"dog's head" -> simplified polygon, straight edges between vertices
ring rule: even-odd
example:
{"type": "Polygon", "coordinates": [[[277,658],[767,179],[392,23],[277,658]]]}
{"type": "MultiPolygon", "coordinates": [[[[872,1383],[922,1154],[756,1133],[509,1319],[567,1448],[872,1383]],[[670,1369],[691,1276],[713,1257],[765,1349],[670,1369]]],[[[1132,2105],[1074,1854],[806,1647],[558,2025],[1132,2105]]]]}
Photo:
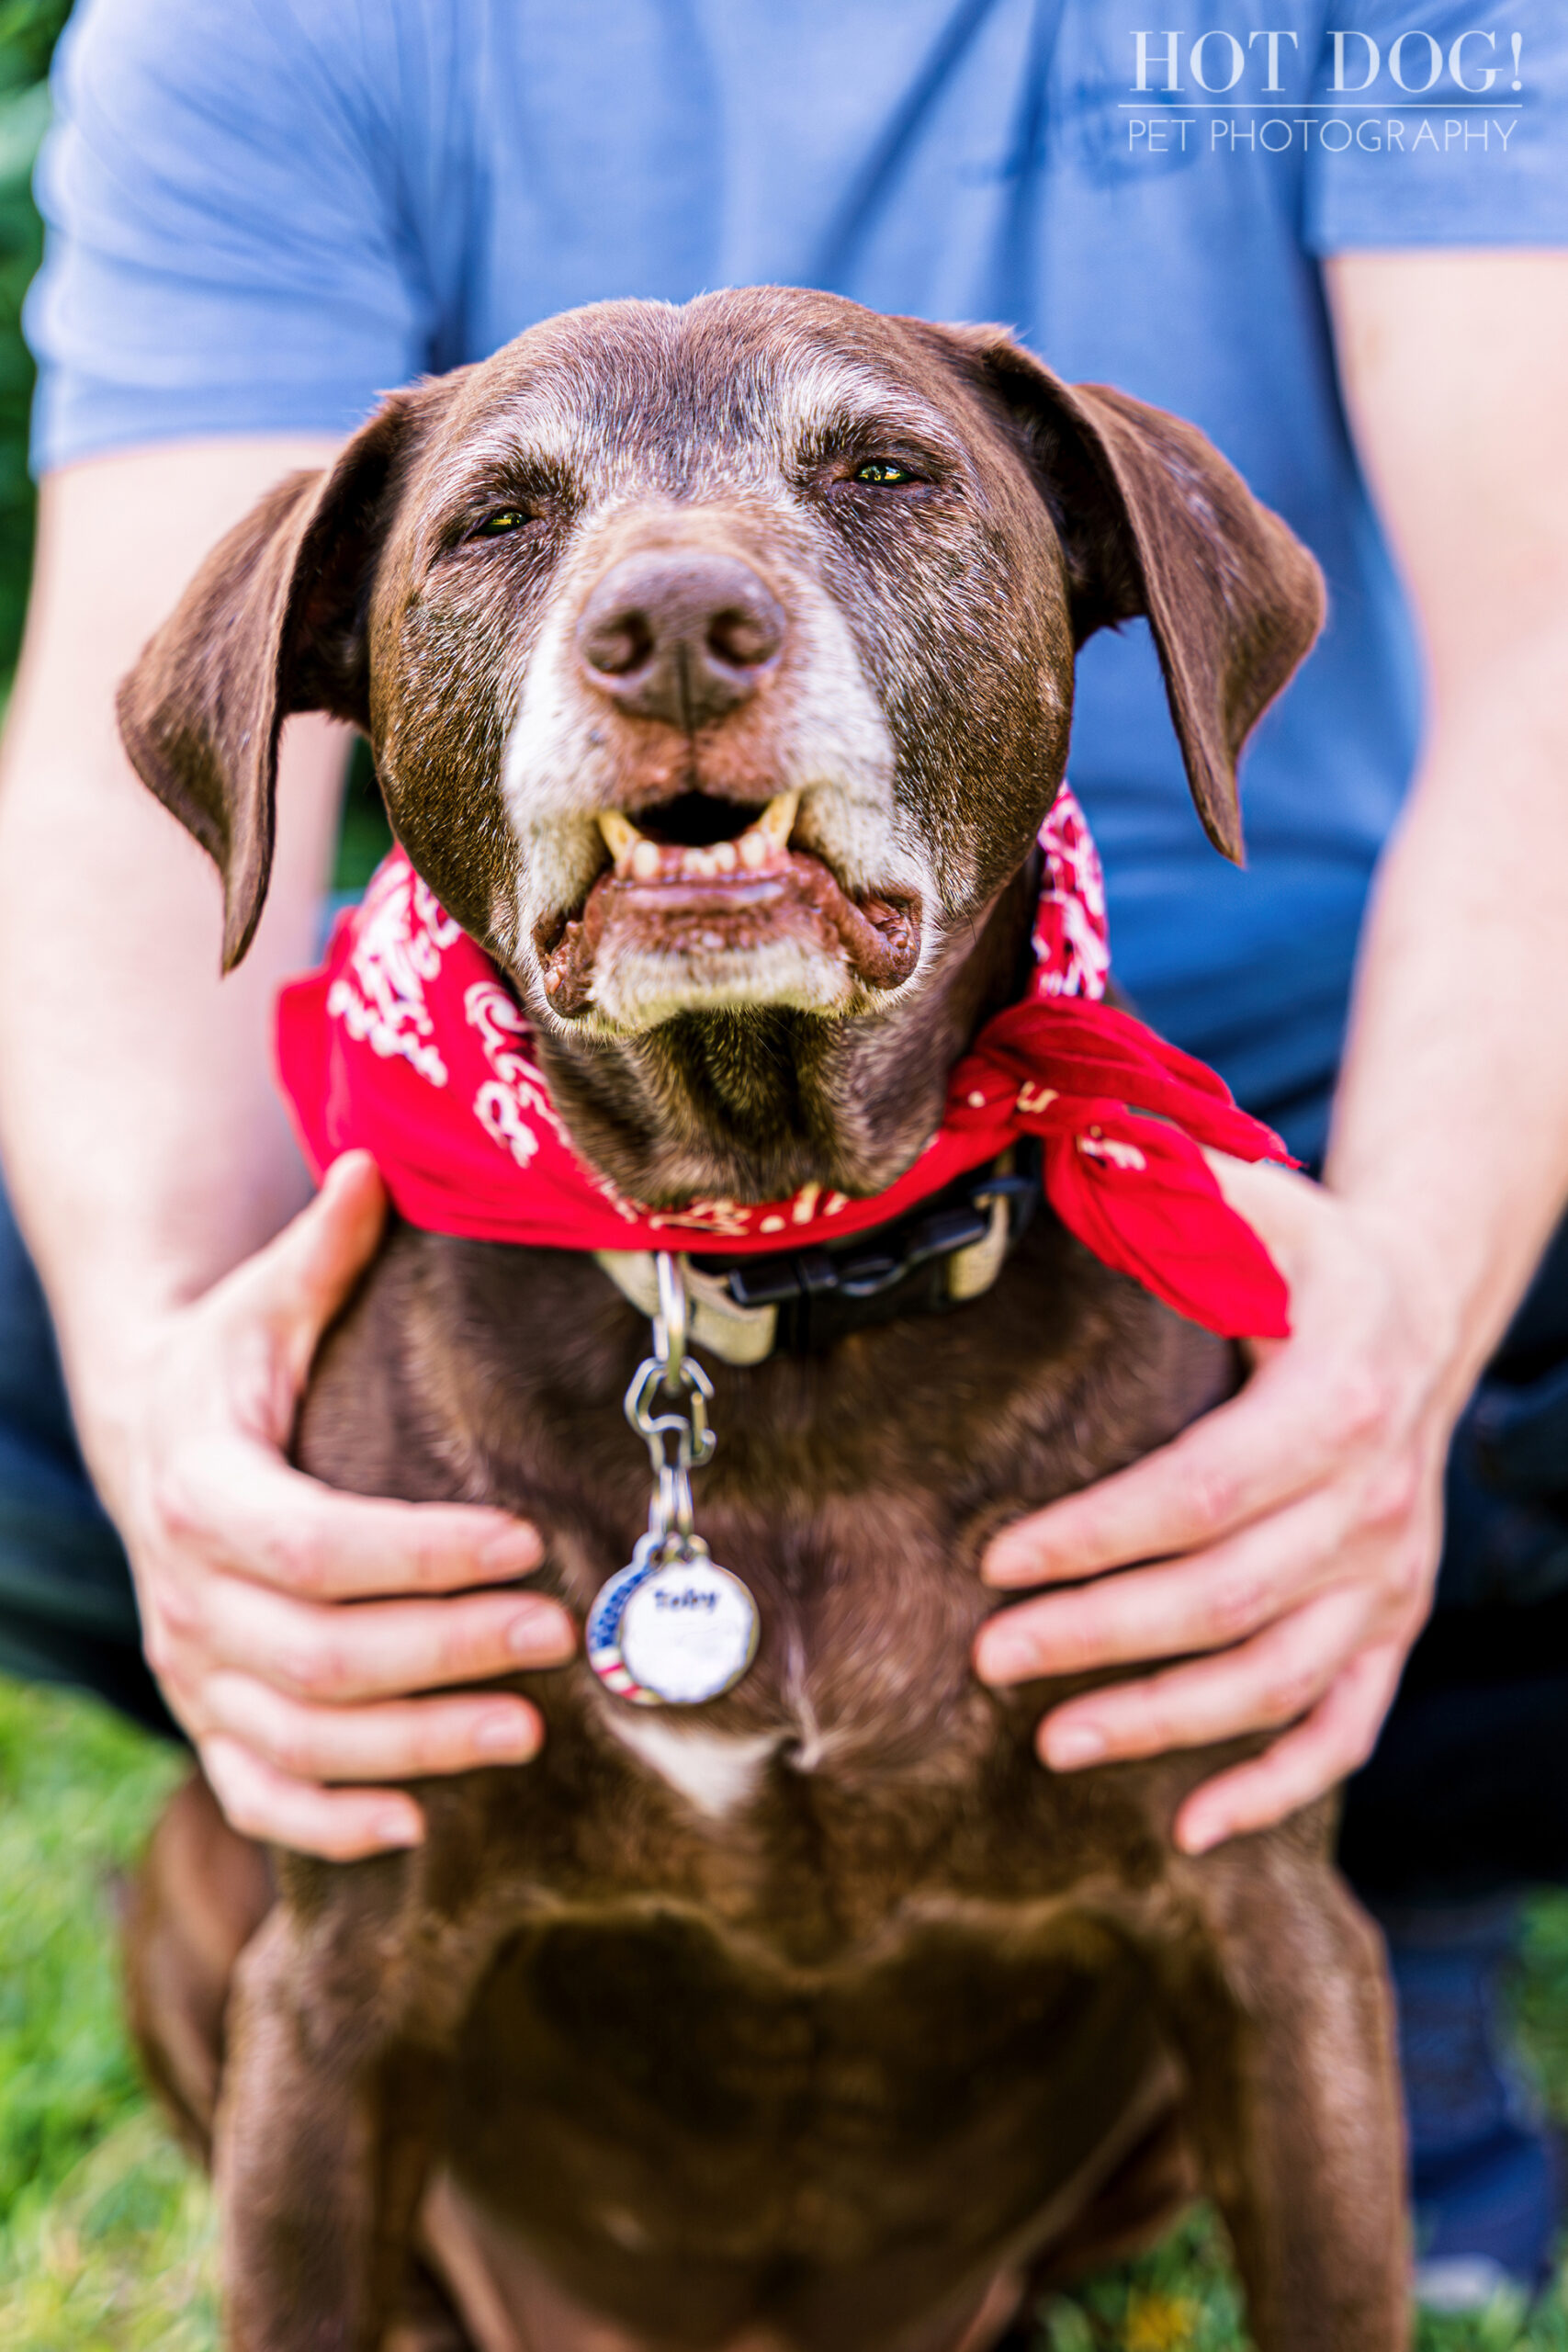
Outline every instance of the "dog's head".
{"type": "Polygon", "coordinates": [[[244,954],[266,890],[276,733],[288,712],[322,707],[368,732],[394,827],[439,898],[511,971],[540,1021],[629,1034],[692,1011],[769,1003],[830,1016],[873,1011],[911,986],[947,934],[970,926],[1023,858],[1065,765],[1075,645],[1099,626],[1147,613],[1201,817],[1222,850],[1239,853],[1235,764],[1245,735],[1312,641],[1320,599],[1312,561],[1193,428],[1111,390],[1064,386],[1001,332],[885,318],[826,294],[760,289],[669,306],[610,303],[537,326],[487,362],[390,397],[329,472],[284,481],[222,542],[123,687],[120,721],[138,771],[215,856],[225,880],[225,964],[244,954]]]}

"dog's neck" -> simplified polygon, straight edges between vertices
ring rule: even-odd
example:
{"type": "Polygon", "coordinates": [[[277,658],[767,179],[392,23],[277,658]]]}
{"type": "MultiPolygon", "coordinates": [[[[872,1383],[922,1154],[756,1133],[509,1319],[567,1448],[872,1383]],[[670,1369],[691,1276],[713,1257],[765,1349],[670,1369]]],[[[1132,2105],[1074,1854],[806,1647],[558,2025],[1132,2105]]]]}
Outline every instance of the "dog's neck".
{"type": "Polygon", "coordinates": [[[1001,890],[982,922],[946,942],[924,984],[884,1017],[835,1022],[787,1011],[750,1010],[680,1017],[642,1037],[609,1043],[536,1034],[537,1049],[556,1103],[582,1155],[631,1197],[661,1206],[704,1197],[754,1202],[785,1199],[809,1182],[863,1197],[884,1191],[916,1158],[940,1122],[950,1072],[983,1022],[1016,996],[1034,907],[1033,860],[1001,890]]]}

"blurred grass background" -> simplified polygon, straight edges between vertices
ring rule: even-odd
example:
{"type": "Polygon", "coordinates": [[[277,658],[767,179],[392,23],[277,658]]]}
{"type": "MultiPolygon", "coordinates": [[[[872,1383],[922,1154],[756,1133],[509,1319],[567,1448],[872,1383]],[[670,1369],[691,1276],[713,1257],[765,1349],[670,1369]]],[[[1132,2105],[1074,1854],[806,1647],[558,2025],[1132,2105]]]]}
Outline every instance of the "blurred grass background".
{"type": "MultiPolygon", "coordinates": [[[[25,2352],[216,2352],[213,2222],[206,2188],[172,2144],[143,2096],[123,2030],[117,1973],[117,1894],[161,1803],[184,1768],[175,1753],[68,1693],[21,1689],[0,1679],[0,2347],[25,2352]]],[[[25,462],[32,369],[20,333],[20,305],[41,247],[29,174],[48,118],[47,67],[69,0],[0,0],[0,696],[7,687],[20,636],[31,554],[34,498],[25,462]]],[[[1150,2256],[1054,2302],[1043,2315],[1040,2352],[1238,2352],[1247,2344],[1219,2232],[1201,2212],[1150,2256]]],[[[1519,2025],[1556,2113],[1568,2121],[1568,1895],[1535,1905],[1519,1987],[1519,2025]]],[[[1530,2315],[1505,2299],[1473,2320],[1422,2323],[1419,2352],[1568,2352],[1568,2305],[1561,2281],[1530,2315]]],[[[367,759],[356,761],[339,863],[340,888],[362,884],[387,840],[367,759]]]]}
{"type": "Polygon", "coordinates": [[[53,46],[69,11],[69,0],[0,0],[0,680],[8,684],[20,639],[31,556],[34,496],[27,468],[27,432],[33,371],[19,329],[22,300],[41,251],[41,231],[29,188],[33,164],[48,119],[47,72],[53,46]]]}

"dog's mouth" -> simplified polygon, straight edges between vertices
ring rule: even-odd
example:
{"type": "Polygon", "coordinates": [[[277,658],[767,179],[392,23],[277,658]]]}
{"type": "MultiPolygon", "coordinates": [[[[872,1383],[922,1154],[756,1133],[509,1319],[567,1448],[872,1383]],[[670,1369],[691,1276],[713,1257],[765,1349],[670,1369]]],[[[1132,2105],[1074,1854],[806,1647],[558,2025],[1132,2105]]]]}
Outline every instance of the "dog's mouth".
{"type": "Polygon", "coordinates": [[[920,944],[920,904],[911,891],[850,893],[823,857],[794,842],[802,797],[797,791],[778,792],[761,808],[691,789],[632,817],[620,809],[602,809],[597,820],[610,861],[592,885],[578,913],[558,920],[535,939],[551,1010],[569,1019],[594,1006],[613,1019],[641,1022],[682,1010],[728,1004],[789,1002],[830,1012],[849,999],[857,981],[881,990],[903,983],[917,967],[920,944]]]}

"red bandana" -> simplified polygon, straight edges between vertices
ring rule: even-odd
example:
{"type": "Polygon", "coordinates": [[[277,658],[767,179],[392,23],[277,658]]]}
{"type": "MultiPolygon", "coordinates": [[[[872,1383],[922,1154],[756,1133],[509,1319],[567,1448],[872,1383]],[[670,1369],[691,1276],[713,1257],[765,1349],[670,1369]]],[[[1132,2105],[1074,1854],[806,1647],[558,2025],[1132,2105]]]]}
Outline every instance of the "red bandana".
{"type": "Polygon", "coordinates": [[[709,1198],[659,1211],[626,1197],[578,1157],[534,1057],[531,1030],[499,970],[438,904],[399,848],[383,862],[362,903],[339,918],[323,969],[281,991],[277,1029],[278,1070],[308,1157],[318,1176],[344,1149],[369,1149],[399,1214],[418,1228],[472,1238],[575,1250],[694,1249],[736,1256],[827,1242],[890,1222],[1029,1133],[1042,1137],[1045,1193],[1061,1220],[1106,1264],[1132,1275],[1180,1314],[1226,1337],[1284,1337],[1289,1331],[1287,1287],[1253,1230],[1225,1204],[1198,1146],[1208,1145],[1247,1160],[1288,1157],[1279,1137],[1236,1107],[1220,1078],[1101,999],[1109,966],[1102,879],[1094,844],[1077,802],[1064,786],[1041,833],[1045,872],[1032,942],[1037,961],[1027,999],[989,1021],[953,1073],[943,1123],[909,1170],[880,1196],[857,1200],[810,1183],[789,1201],[758,1206],[709,1198]]]}

